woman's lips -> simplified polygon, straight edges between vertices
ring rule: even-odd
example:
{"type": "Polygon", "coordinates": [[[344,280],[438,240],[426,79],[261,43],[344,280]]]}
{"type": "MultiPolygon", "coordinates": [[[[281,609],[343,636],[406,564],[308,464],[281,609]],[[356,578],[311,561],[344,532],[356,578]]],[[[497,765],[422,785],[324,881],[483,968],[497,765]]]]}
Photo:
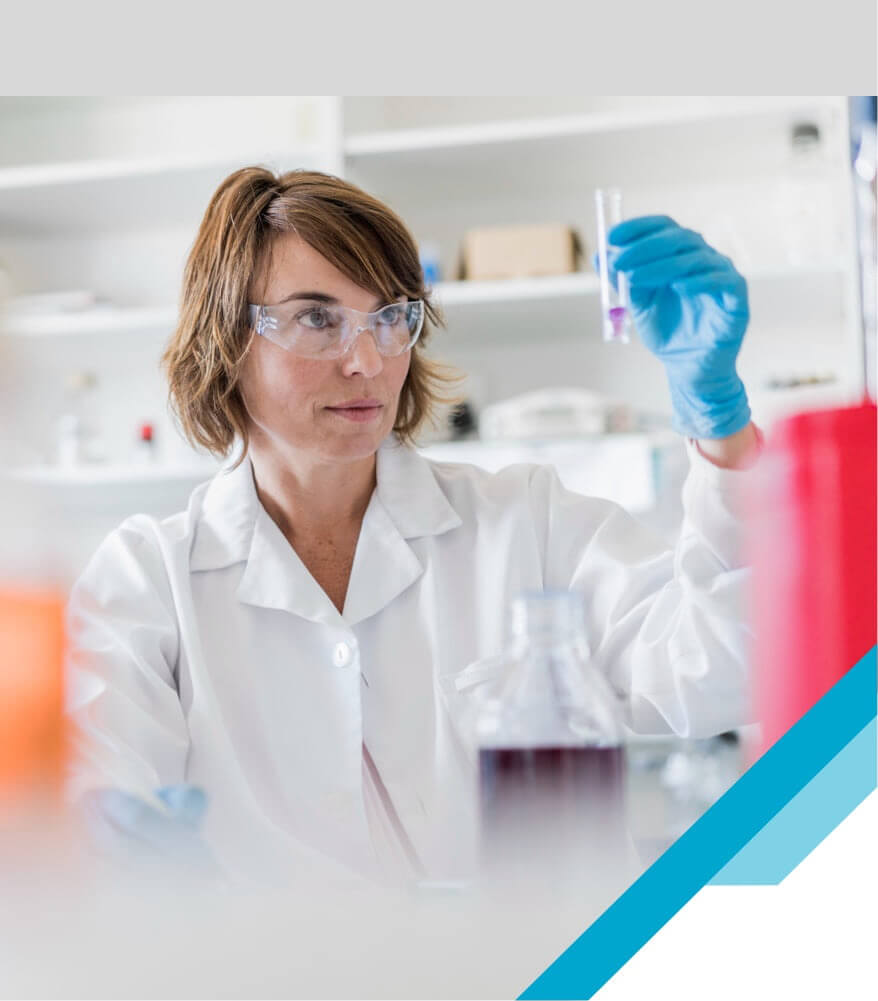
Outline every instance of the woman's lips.
{"type": "Polygon", "coordinates": [[[326,407],[330,412],[350,421],[361,423],[368,422],[377,418],[383,408],[382,404],[372,401],[366,401],[340,405],[336,407],[326,407]]]}

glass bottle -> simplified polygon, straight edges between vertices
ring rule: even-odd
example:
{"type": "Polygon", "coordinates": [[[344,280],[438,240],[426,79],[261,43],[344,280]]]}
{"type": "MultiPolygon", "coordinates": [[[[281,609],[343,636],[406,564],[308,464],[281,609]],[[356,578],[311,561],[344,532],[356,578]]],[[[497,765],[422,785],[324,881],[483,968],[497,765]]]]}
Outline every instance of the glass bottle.
{"type": "Polygon", "coordinates": [[[584,620],[584,595],[573,592],[525,593],[511,604],[509,639],[500,679],[484,702],[475,728],[478,747],[482,870],[488,876],[515,881],[523,877],[546,886],[612,880],[621,876],[631,857],[625,814],[625,756],[619,701],[602,674],[589,662],[584,620]]]}
{"type": "Polygon", "coordinates": [[[832,259],[837,247],[837,234],[833,226],[833,208],[830,189],[827,185],[827,165],[820,129],[814,122],[801,122],[794,125],[790,134],[790,151],[786,166],[786,178],[778,202],[780,208],[782,232],[785,245],[785,265],[794,268],[805,268],[823,265],[832,259]]]}

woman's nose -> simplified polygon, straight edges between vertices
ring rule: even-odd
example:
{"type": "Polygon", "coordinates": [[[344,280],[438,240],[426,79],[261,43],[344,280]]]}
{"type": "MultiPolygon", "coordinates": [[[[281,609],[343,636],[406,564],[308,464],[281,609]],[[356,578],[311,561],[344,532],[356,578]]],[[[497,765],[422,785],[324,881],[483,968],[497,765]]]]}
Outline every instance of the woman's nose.
{"type": "Polygon", "coordinates": [[[346,375],[361,374],[372,377],[380,373],[383,367],[383,360],[377,346],[374,334],[366,327],[360,327],[357,332],[353,343],[342,359],[343,369],[346,375]]]}

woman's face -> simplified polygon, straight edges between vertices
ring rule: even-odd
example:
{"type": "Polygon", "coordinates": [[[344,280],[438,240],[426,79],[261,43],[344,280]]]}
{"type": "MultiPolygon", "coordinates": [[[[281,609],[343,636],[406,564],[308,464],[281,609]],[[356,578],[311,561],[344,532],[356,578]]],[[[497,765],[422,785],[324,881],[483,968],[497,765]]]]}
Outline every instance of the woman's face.
{"type": "MultiPolygon", "coordinates": [[[[317,461],[352,461],[373,454],[395,424],[399,395],[409,368],[410,350],[394,358],[380,355],[370,331],[363,331],[345,355],[330,360],[301,357],[260,336],[254,337],[245,361],[240,386],[249,417],[254,444],[268,443],[282,452],[305,454],[317,461]]],[[[354,283],[296,234],[284,234],[275,241],[267,284],[261,274],[250,288],[250,301],[274,306],[291,296],[312,293],[329,296],[343,306],[370,313],[387,303],[354,283]]]]}

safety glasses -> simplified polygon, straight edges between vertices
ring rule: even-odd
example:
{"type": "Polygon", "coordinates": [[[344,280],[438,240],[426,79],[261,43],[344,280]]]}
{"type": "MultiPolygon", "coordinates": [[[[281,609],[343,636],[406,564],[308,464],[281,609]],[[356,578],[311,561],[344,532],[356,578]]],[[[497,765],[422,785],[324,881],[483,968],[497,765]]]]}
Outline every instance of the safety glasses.
{"type": "Polygon", "coordinates": [[[339,358],[350,350],[360,333],[367,330],[372,334],[379,353],[387,357],[399,356],[414,345],[422,331],[425,311],[423,300],[391,303],[376,312],[365,313],[345,306],[310,302],[293,302],[275,306],[249,304],[249,321],[255,332],[286,350],[303,357],[325,359],[339,358]]]}

